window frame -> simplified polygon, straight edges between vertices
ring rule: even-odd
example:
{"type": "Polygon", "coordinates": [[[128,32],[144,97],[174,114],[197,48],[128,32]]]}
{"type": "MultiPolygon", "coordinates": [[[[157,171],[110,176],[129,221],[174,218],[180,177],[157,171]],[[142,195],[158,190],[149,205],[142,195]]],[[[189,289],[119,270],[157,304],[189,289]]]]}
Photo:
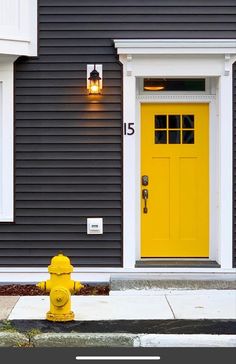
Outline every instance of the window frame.
{"type": "Polygon", "coordinates": [[[12,59],[8,60],[0,58],[0,222],[14,222],[14,106],[14,88],[13,77],[14,68],[12,59]]]}

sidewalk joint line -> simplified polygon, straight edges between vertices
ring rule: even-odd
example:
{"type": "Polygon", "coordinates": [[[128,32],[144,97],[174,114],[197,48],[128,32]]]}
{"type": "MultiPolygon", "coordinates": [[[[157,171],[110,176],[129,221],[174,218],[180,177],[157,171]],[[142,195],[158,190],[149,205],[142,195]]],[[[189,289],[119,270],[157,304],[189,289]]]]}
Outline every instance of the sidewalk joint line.
{"type": "Polygon", "coordinates": [[[9,320],[9,318],[13,310],[17,304],[20,299],[21,296],[18,296],[18,298],[16,302],[12,308],[11,309],[7,317],[7,320],[9,320]]]}
{"type": "Polygon", "coordinates": [[[164,295],[168,304],[169,307],[173,315],[174,319],[176,319],[176,317],[170,303],[167,297],[167,295],[164,295]]]}

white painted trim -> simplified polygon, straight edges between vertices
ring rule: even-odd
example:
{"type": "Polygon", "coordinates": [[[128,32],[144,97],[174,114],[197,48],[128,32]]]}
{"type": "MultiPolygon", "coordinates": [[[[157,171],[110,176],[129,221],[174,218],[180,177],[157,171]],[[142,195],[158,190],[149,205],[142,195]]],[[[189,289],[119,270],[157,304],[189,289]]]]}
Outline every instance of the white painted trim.
{"type": "Polygon", "coordinates": [[[38,0],[11,0],[11,3],[7,4],[9,2],[5,0],[0,0],[0,10],[2,13],[2,19],[6,19],[10,21],[8,25],[0,24],[0,54],[4,54],[32,56],[37,56],[38,27],[38,18],[37,14],[38,8],[38,0]]]}
{"type": "Polygon", "coordinates": [[[142,55],[153,54],[226,54],[234,54],[236,47],[236,39],[117,39],[114,40],[115,47],[117,50],[118,54],[125,54],[130,56],[136,54],[142,55]]]}
{"type": "Polygon", "coordinates": [[[200,103],[209,102],[216,100],[216,95],[200,94],[202,95],[194,94],[176,94],[168,93],[170,94],[164,93],[166,94],[153,95],[155,94],[149,95],[142,95],[138,94],[137,96],[137,100],[141,102],[167,102],[172,103],[177,102],[181,103],[190,102],[196,102],[200,103]]]}
{"type": "Polygon", "coordinates": [[[14,125],[13,102],[14,98],[13,75],[13,61],[9,63],[0,64],[0,151],[1,149],[0,158],[0,222],[13,222],[14,218],[14,125]]]}
{"type": "MultiPolygon", "coordinates": [[[[158,275],[163,275],[170,274],[170,277],[180,273],[183,274],[183,280],[186,275],[193,274],[197,277],[198,273],[211,274],[213,279],[219,274],[224,274],[226,278],[228,274],[236,273],[236,269],[198,268],[135,268],[131,269],[119,268],[75,268],[72,274],[72,278],[84,282],[109,282],[112,275],[119,275],[119,277],[124,277],[132,275],[136,278],[139,276],[148,279],[148,277],[154,273],[158,273],[158,275]]],[[[30,282],[38,282],[49,278],[49,274],[46,268],[35,267],[33,268],[25,268],[14,267],[10,268],[0,268],[0,283],[15,282],[19,282],[23,283],[30,282]]]]}
{"type": "MultiPolygon", "coordinates": [[[[124,122],[134,122],[137,133],[131,136],[124,136],[124,215],[123,219],[124,227],[124,269],[130,269],[134,268],[137,255],[137,249],[135,249],[135,243],[139,242],[139,229],[140,203],[140,194],[135,187],[140,180],[140,161],[139,149],[140,137],[138,125],[139,121],[138,107],[134,106],[137,94],[136,85],[136,80],[141,77],[212,77],[219,80],[218,95],[215,108],[220,108],[217,112],[219,120],[219,154],[217,164],[219,169],[213,173],[218,174],[219,184],[219,202],[215,195],[214,204],[220,203],[218,215],[215,219],[215,223],[219,228],[219,235],[215,232],[213,236],[219,236],[219,243],[215,242],[211,257],[216,257],[222,267],[217,270],[232,269],[232,65],[236,59],[236,40],[190,40],[114,40],[120,59],[124,66],[123,92],[124,122]]],[[[187,97],[197,100],[197,96],[202,103],[206,95],[178,95],[185,103],[187,97]]],[[[169,95],[169,102],[176,100],[177,95],[169,95]]],[[[164,100],[167,96],[160,94],[159,101],[164,100]]],[[[154,96],[149,96],[150,101],[154,101],[154,96]]],[[[145,96],[139,96],[139,101],[145,96]]],[[[211,190],[211,200],[213,195],[211,190]]],[[[215,101],[212,98],[211,103],[215,101]]],[[[151,271],[155,271],[154,267],[151,271]]]]}
{"type": "Polygon", "coordinates": [[[220,211],[219,226],[220,247],[219,262],[224,269],[232,266],[233,238],[233,218],[232,220],[233,212],[232,208],[233,206],[233,167],[232,169],[233,161],[233,137],[232,102],[233,104],[232,96],[233,92],[232,85],[232,64],[228,76],[223,75],[220,77],[219,84],[219,114],[220,118],[219,143],[220,180],[219,187],[219,207],[220,211]]]}

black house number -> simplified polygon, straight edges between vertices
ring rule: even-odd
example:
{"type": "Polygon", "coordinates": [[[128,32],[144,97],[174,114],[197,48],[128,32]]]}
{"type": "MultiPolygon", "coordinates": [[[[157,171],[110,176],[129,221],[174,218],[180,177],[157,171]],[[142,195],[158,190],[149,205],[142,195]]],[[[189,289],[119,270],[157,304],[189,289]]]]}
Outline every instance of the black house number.
{"type": "Polygon", "coordinates": [[[135,123],[124,123],[124,135],[133,135],[135,133],[134,124],[135,123]]]}

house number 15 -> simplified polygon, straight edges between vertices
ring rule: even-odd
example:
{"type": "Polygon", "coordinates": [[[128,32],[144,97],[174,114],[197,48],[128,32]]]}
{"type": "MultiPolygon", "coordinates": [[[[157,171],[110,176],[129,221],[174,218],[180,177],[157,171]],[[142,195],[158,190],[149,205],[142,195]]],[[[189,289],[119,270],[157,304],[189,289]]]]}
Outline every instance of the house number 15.
{"type": "Polygon", "coordinates": [[[135,133],[134,124],[135,123],[124,123],[124,135],[133,135],[135,133]]]}

